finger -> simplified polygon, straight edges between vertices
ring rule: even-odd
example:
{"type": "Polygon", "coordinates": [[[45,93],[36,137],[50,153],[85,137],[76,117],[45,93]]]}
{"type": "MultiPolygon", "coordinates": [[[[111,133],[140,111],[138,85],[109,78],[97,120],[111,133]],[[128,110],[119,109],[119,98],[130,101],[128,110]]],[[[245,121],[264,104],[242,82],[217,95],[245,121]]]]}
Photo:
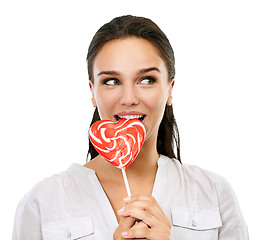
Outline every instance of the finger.
{"type": "Polygon", "coordinates": [[[161,229],[157,230],[154,230],[150,228],[146,227],[146,225],[144,224],[139,227],[135,228],[134,229],[134,225],[128,232],[123,232],[121,236],[125,239],[143,239],[160,240],[158,239],[166,240],[170,239],[170,230],[161,229]]]}
{"type": "Polygon", "coordinates": [[[131,228],[131,229],[136,230],[137,229],[148,228],[149,226],[145,223],[142,221],[136,221],[136,222],[131,228]]]}
{"type": "Polygon", "coordinates": [[[141,220],[149,226],[151,227],[158,223],[160,221],[152,214],[148,211],[147,211],[142,208],[140,208],[128,205],[128,206],[125,207],[118,211],[118,215],[125,217],[131,217],[136,219],[137,220],[141,220]]]}
{"type": "Polygon", "coordinates": [[[130,230],[129,229],[135,224],[136,221],[137,220],[131,217],[121,217],[119,222],[118,226],[113,235],[113,239],[121,239],[121,234],[122,232],[126,232],[130,230]]]}
{"type": "Polygon", "coordinates": [[[141,227],[139,228],[132,228],[128,231],[126,232],[122,232],[122,238],[129,239],[151,239],[149,238],[150,234],[150,231],[151,229],[147,227],[141,227]]]}
{"type": "Polygon", "coordinates": [[[136,219],[129,216],[125,216],[127,217],[121,217],[119,223],[119,225],[122,225],[126,227],[126,228],[130,228],[131,227],[135,224],[136,220],[136,219]]]}
{"type": "Polygon", "coordinates": [[[125,217],[121,217],[119,222],[118,229],[120,232],[127,231],[135,224],[136,220],[136,219],[129,216],[125,217]]]}
{"type": "Polygon", "coordinates": [[[164,215],[162,210],[155,202],[148,200],[140,201],[142,200],[137,200],[130,202],[127,205],[126,203],[126,208],[136,208],[143,209],[143,210],[148,212],[153,215],[157,218],[161,218],[164,215]]]}
{"type": "Polygon", "coordinates": [[[153,197],[143,196],[133,196],[131,199],[127,200],[127,203],[125,207],[118,212],[119,215],[124,216],[131,216],[140,219],[144,220],[147,224],[153,224],[154,222],[149,223],[145,218],[150,216],[151,215],[155,218],[160,221],[165,221],[165,219],[167,219],[166,215],[165,215],[159,205],[153,197]],[[141,210],[143,211],[138,211],[141,210]]]}
{"type": "MultiPolygon", "coordinates": [[[[132,229],[132,233],[130,232],[132,235],[133,233],[133,231],[139,230],[139,232],[145,232],[148,227],[149,226],[142,221],[136,221],[136,223],[132,226],[131,231],[132,229]]],[[[125,238],[129,237],[130,236],[130,238],[132,238],[129,234],[129,236],[128,236],[128,232],[125,232],[121,235],[124,235],[125,238]]],[[[142,237],[143,238],[138,237],[140,238],[135,237],[135,239],[146,239],[142,237]]],[[[135,234],[140,236],[142,235],[140,234],[135,234]]]]}
{"type": "Polygon", "coordinates": [[[148,211],[152,211],[152,214],[156,217],[159,215],[164,215],[162,210],[160,206],[154,197],[150,196],[138,195],[133,195],[135,196],[128,197],[123,200],[127,203],[125,204],[136,204],[135,206],[142,208],[143,208],[148,211]]]}

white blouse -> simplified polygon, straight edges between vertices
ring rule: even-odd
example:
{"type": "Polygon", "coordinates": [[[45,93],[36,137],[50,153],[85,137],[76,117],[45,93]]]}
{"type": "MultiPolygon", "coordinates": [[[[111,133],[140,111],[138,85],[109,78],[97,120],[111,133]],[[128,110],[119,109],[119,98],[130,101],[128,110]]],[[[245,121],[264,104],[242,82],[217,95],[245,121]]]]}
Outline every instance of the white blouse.
{"type": "MultiPolygon", "coordinates": [[[[118,225],[115,214],[105,193],[94,171],[78,164],[73,164],[68,170],[39,182],[19,203],[16,214],[13,235],[13,240],[83,240],[106,240],[113,239],[113,233],[118,225]]],[[[157,201],[172,224],[171,233],[171,240],[249,240],[248,232],[236,198],[232,189],[226,180],[217,175],[194,166],[180,164],[178,160],[162,156],[158,160],[158,168],[153,189],[152,195],[157,201]]]]}

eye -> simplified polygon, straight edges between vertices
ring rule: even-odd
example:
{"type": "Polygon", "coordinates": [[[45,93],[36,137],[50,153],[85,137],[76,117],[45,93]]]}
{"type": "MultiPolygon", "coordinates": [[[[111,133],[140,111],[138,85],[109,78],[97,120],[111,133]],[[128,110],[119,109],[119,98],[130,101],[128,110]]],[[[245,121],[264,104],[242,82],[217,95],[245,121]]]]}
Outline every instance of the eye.
{"type": "Polygon", "coordinates": [[[104,79],[104,84],[109,86],[113,86],[118,85],[120,84],[119,80],[114,78],[110,78],[105,80],[104,79]]]}
{"type": "Polygon", "coordinates": [[[139,82],[139,84],[144,85],[153,85],[151,84],[155,83],[155,79],[151,77],[146,77],[142,78],[139,82]]]}

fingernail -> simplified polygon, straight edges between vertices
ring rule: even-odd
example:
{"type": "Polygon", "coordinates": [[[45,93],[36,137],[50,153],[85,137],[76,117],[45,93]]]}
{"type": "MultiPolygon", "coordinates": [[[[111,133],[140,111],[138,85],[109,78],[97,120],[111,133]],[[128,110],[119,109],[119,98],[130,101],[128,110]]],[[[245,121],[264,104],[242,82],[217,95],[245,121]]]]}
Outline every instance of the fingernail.
{"type": "Polygon", "coordinates": [[[118,211],[117,213],[119,214],[122,213],[125,209],[125,207],[123,207],[119,210],[118,211]]]}
{"type": "Polygon", "coordinates": [[[126,202],[131,200],[131,196],[129,196],[123,199],[125,202],[126,202]]]}
{"type": "Polygon", "coordinates": [[[123,232],[121,233],[122,237],[125,237],[129,234],[127,232],[123,232]]]}

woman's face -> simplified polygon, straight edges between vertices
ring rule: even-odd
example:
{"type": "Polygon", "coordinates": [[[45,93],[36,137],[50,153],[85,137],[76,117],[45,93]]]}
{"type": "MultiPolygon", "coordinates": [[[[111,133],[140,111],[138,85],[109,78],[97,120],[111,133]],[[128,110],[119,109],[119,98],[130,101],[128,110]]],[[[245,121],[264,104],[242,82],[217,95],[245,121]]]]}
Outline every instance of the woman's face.
{"type": "Polygon", "coordinates": [[[98,53],[94,60],[93,71],[94,83],[89,85],[91,86],[93,106],[98,108],[101,119],[108,120],[115,122],[120,118],[139,118],[145,126],[147,132],[146,139],[154,136],[156,141],[159,126],[163,116],[166,104],[171,105],[172,101],[171,93],[174,81],[168,81],[168,71],[165,62],[161,57],[156,47],[152,45],[149,41],[139,38],[132,37],[130,38],[113,40],[106,43],[98,53]]]}

